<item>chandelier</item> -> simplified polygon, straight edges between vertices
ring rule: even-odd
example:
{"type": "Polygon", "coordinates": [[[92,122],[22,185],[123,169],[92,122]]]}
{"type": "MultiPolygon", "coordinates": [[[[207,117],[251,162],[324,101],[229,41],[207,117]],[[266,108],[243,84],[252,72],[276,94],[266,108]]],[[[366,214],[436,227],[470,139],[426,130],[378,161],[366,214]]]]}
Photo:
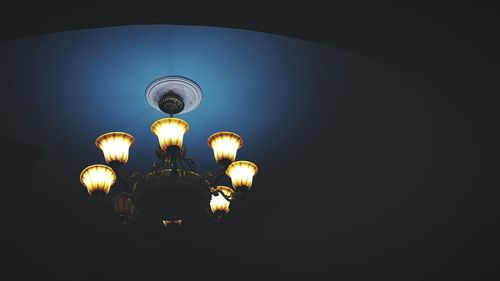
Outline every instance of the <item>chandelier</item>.
{"type": "Polygon", "coordinates": [[[133,136],[124,132],[109,132],[98,137],[94,143],[102,151],[107,165],[99,164],[90,165],[81,171],[80,181],[91,197],[102,203],[120,217],[123,224],[127,226],[137,223],[152,225],[178,226],[185,222],[189,223],[198,221],[208,217],[218,221],[229,212],[229,206],[252,188],[252,181],[258,170],[254,163],[247,161],[236,161],[237,151],[243,146],[243,139],[236,133],[224,131],[215,133],[208,137],[208,145],[213,151],[214,157],[219,167],[218,171],[202,173],[197,171],[195,162],[187,157],[186,148],[183,143],[184,134],[189,130],[189,123],[173,116],[192,111],[198,107],[203,97],[201,89],[194,81],[181,76],[168,76],[153,81],[145,90],[146,101],[154,108],[169,115],[154,122],[151,126],[151,132],[157,136],[159,144],[155,152],[157,159],[150,170],[143,174],[135,173],[124,175],[120,168],[128,162],[130,148],[134,142],[133,136]],[[232,187],[218,184],[225,175],[230,178],[232,187]],[[118,181],[122,185],[117,192],[113,187],[118,181]]]}

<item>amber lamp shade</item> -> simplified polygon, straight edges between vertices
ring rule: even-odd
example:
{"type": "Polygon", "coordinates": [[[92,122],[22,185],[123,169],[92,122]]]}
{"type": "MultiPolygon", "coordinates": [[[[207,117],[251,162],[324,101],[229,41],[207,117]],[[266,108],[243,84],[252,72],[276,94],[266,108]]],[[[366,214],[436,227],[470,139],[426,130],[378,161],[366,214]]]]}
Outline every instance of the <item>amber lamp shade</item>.
{"type": "Polygon", "coordinates": [[[230,164],[227,169],[226,173],[231,179],[233,188],[243,188],[250,189],[252,186],[253,175],[254,176],[258,173],[258,167],[254,163],[247,161],[237,161],[230,164]]]}
{"type": "MultiPolygon", "coordinates": [[[[213,213],[220,212],[228,213],[229,209],[230,201],[228,201],[222,194],[218,194],[216,195],[212,195],[210,203],[210,207],[213,213]]],[[[219,191],[223,193],[230,199],[233,194],[233,190],[230,188],[226,186],[216,186],[218,187],[212,189],[212,191],[219,191]]]]}
{"type": "Polygon", "coordinates": [[[105,165],[97,164],[86,167],[81,173],[80,176],[80,180],[82,184],[86,187],[89,194],[91,195],[97,191],[101,191],[106,194],[110,192],[110,187],[115,183],[116,179],[116,175],[112,168],[105,165]]]}
{"type": "Polygon", "coordinates": [[[102,150],[107,163],[114,163],[118,162],[124,164],[128,162],[129,154],[129,150],[130,146],[134,143],[134,138],[129,134],[122,132],[111,132],[102,135],[97,138],[95,142],[96,146],[102,150]]]}
{"type": "Polygon", "coordinates": [[[164,220],[162,221],[164,225],[164,226],[168,226],[172,224],[176,225],[178,226],[182,224],[182,220],[180,219],[176,220],[164,220]]]}
{"type": "Polygon", "coordinates": [[[182,147],[184,134],[189,130],[189,126],[187,122],[181,119],[171,117],[167,118],[160,119],[153,123],[151,127],[151,130],[158,138],[161,149],[165,151],[169,146],[173,146],[182,147]]]}
{"type": "Polygon", "coordinates": [[[135,214],[135,207],[132,202],[130,198],[125,194],[127,193],[123,193],[118,196],[118,197],[113,203],[113,210],[117,215],[127,217],[133,217],[135,214]]]}
{"type": "Polygon", "coordinates": [[[228,164],[232,162],[236,159],[237,150],[242,147],[243,141],[241,137],[237,134],[230,132],[219,132],[212,135],[208,138],[208,145],[213,149],[214,153],[215,160],[219,163],[224,162],[228,162],[228,164]]]}

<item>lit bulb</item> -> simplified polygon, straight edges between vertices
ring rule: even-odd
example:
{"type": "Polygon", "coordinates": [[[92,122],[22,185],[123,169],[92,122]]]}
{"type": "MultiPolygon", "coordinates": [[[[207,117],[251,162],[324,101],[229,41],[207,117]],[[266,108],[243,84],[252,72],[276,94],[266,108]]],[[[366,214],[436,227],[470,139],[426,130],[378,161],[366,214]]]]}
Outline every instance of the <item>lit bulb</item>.
{"type": "Polygon", "coordinates": [[[116,175],[114,171],[109,167],[105,165],[97,164],[86,167],[81,173],[80,176],[80,180],[83,185],[87,188],[89,194],[93,195],[92,194],[97,191],[102,191],[106,194],[110,192],[110,188],[116,180],[116,175]]]}
{"type": "Polygon", "coordinates": [[[111,132],[102,135],[97,138],[95,142],[96,146],[102,150],[106,161],[108,164],[116,161],[124,164],[128,162],[129,154],[129,150],[130,146],[134,143],[134,138],[129,134],[122,132],[111,132]]]}
{"type": "Polygon", "coordinates": [[[187,122],[181,119],[175,118],[164,118],[158,120],[151,125],[151,131],[157,136],[162,150],[167,150],[167,147],[171,146],[175,146],[182,147],[184,134],[189,130],[189,126],[187,122]]]}
{"type": "Polygon", "coordinates": [[[243,143],[242,138],[238,135],[234,133],[230,132],[219,132],[212,135],[208,138],[208,145],[213,149],[214,153],[215,161],[219,162],[223,160],[229,161],[229,163],[233,162],[236,158],[237,150],[242,147],[243,143]]]}

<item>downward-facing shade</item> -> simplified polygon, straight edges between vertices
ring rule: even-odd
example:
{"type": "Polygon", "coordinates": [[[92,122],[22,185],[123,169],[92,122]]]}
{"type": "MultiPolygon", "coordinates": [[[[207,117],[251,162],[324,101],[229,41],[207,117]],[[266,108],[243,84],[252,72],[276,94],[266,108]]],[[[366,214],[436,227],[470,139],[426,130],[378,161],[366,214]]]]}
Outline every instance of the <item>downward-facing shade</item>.
{"type": "Polygon", "coordinates": [[[175,118],[164,118],[158,120],[151,125],[151,130],[158,138],[160,146],[162,150],[166,150],[170,146],[175,146],[182,147],[183,143],[183,137],[185,133],[189,130],[189,126],[187,122],[181,119],[175,118]]]}
{"type": "Polygon", "coordinates": [[[232,182],[233,188],[243,187],[247,189],[251,188],[254,174],[257,174],[258,168],[254,163],[247,161],[237,161],[230,164],[226,170],[226,174],[230,177],[232,182]]]}
{"type": "Polygon", "coordinates": [[[83,185],[87,188],[89,194],[93,195],[92,194],[97,191],[103,191],[107,194],[110,190],[110,188],[116,180],[116,175],[114,171],[109,167],[105,165],[97,164],[86,167],[81,173],[80,176],[80,180],[83,185]]]}
{"type": "Polygon", "coordinates": [[[213,149],[214,153],[215,160],[218,162],[222,160],[228,160],[232,163],[236,158],[237,150],[242,147],[243,141],[241,137],[237,134],[230,132],[219,132],[212,135],[208,138],[208,145],[213,149]]]}
{"type": "Polygon", "coordinates": [[[114,200],[112,205],[113,209],[114,212],[118,215],[122,217],[132,218],[135,214],[135,207],[132,202],[130,196],[126,193],[122,193],[114,200]]]}
{"type": "Polygon", "coordinates": [[[116,161],[124,164],[128,162],[129,154],[129,150],[130,146],[134,143],[134,138],[129,134],[122,132],[112,132],[101,135],[97,138],[95,142],[96,146],[102,150],[105,158],[106,162],[109,163],[116,161]]]}
{"type": "MultiPolygon", "coordinates": [[[[225,213],[229,213],[229,207],[230,203],[222,194],[218,194],[216,195],[212,195],[210,203],[210,206],[213,213],[216,213],[217,211],[221,211],[225,213]]],[[[233,194],[233,190],[230,188],[226,186],[217,186],[217,187],[212,190],[215,191],[219,191],[223,193],[228,197],[231,197],[233,194]]]]}

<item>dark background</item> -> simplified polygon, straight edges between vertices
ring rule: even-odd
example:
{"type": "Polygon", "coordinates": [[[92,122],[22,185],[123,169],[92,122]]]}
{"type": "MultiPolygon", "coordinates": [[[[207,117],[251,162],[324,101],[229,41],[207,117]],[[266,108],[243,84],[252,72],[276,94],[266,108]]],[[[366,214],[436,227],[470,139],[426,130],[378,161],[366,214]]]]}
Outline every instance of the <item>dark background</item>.
{"type": "MultiPolygon", "coordinates": [[[[271,173],[260,176],[260,184],[281,186],[291,192],[285,194],[276,192],[251,194],[227,222],[216,227],[182,230],[177,233],[163,233],[147,237],[122,231],[85,198],[44,197],[45,185],[23,186],[45,148],[13,141],[2,135],[2,157],[3,161],[2,254],[5,274],[13,274],[19,279],[128,280],[141,278],[146,280],[169,279],[249,280],[326,278],[340,280],[496,280],[500,278],[498,253],[500,249],[498,218],[500,214],[498,184],[496,175],[498,154],[498,86],[496,82],[498,72],[497,9],[477,2],[466,4],[399,5],[392,3],[337,2],[327,5],[310,2],[298,4],[244,2],[190,3],[183,2],[86,4],[54,1],[50,3],[18,3],[2,8],[1,37],[6,40],[50,32],[104,26],[163,23],[232,27],[275,33],[325,44],[367,57],[413,81],[424,83],[439,93],[399,100],[377,99],[351,104],[352,114],[348,112],[344,116],[351,127],[340,154],[315,148],[328,146],[331,136],[340,132],[329,128],[328,118],[324,118],[311,133],[315,141],[301,143],[293,140],[276,152],[282,160],[270,159],[264,164],[271,173]],[[393,102],[392,110],[379,116],[375,106],[393,102]],[[84,209],[89,215],[81,221],[72,216],[84,209]],[[288,178],[291,170],[296,177],[288,178]]],[[[326,114],[320,109],[313,118],[326,114]]],[[[2,118],[8,120],[8,114],[2,111],[2,118]]]]}

